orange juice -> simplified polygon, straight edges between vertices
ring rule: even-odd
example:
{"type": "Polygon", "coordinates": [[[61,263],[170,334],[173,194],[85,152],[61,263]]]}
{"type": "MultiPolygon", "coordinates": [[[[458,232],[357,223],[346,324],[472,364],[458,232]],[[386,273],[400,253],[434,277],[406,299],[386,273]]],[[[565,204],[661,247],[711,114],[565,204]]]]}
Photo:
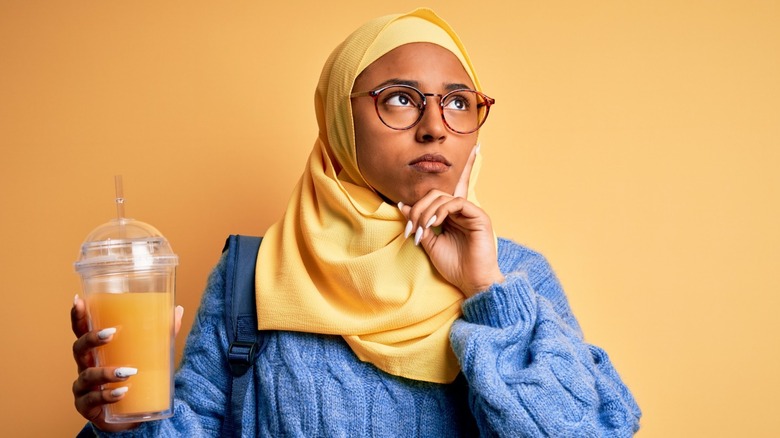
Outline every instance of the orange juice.
{"type": "Polygon", "coordinates": [[[107,405],[107,416],[126,416],[133,417],[139,414],[152,413],[168,410],[171,406],[171,383],[173,316],[173,294],[162,292],[144,292],[142,293],[95,293],[88,296],[87,301],[93,329],[115,327],[117,331],[109,343],[96,349],[98,366],[121,366],[137,368],[139,372],[125,381],[104,385],[108,389],[127,385],[129,389],[123,399],[114,404],[107,405]]]}

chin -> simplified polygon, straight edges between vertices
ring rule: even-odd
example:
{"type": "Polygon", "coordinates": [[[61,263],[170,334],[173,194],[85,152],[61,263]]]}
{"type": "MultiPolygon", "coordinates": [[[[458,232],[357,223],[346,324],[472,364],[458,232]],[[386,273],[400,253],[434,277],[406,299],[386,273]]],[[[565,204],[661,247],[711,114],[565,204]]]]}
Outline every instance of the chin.
{"type": "Polygon", "coordinates": [[[431,186],[429,187],[422,187],[404,195],[400,196],[402,202],[407,205],[413,205],[422,198],[426,195],[433,190],[436,190],[451,194],[454,192],[454,187],[431,186]]]}

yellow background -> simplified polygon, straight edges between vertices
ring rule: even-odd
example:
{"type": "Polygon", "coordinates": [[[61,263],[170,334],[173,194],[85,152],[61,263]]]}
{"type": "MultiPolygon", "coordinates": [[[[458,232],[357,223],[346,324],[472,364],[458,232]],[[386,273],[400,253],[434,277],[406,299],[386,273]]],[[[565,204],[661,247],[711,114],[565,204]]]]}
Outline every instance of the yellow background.
{"type": "MultiPolygon", "coordinates": [[[[456,28],[469,49],[487,92],[498,101],[482,134],[484,162],[478,193],[500,233],[545,253],[558,272],[589,341],[605,347],[644,411],[640,437],[777,436],[771,421],[777,414],[780,366],[778,308],[780,113],[780,4],[776,1],[447,1],[427,2],[456,28]]],[[[83,422],[73,408],[70,386],[75,377],[68,312],[80,284],[72,266],[84,236],[113,215],[113,174],[124,175],[128,215],[155,225],[170,239],[181,260],[177,301],[186,307],[184,332],[189,329],[208,273],[229,233],[260,234],[279,217],[316,136],[312,97],[321,66],[331,49],[363,21],[378,15],[409,10],[418,3],[361,1],[305,2],[9,1],[0,1],[0,243],[2,347],[0,424],[9,436],[72,436],[83,422]]]]}

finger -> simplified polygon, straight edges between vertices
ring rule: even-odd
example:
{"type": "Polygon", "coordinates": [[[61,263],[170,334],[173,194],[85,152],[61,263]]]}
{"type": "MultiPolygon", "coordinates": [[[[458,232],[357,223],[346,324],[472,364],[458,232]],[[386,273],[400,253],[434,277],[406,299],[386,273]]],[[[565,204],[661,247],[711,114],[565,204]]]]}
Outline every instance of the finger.
{"type": "Polygon", "coordinates": [[[130,367],[91,367],[80,372],[78,378],[74,381],[72,390],[75,397],[80,397],[94,390],[102,385],[118,382],[122,382],[137,374],[138,369],[130,367]]]}
{"type": "MultiPolygon", "coordinates": [[[[431,226],[437,226],[442,224],[447,218],[452,219],[455,223],[459,224],[465,220],[477,219],[486,215],[483,210],[468,200],[461,197],[452,197],[447,200],[447,202],[439,204],[433,213],[438,219],[432,222],[431,226]]],[[[472,229],[473,232],[481,229],[481,228],[477,227],[472,229]]],[[[486,221],[489,218],[485,217],[486,221]]]]}
{"type": "Polygon", "coordinates": [[[397,206],[399,210],[404,217],[408,217],[408,214],[411,209],[411,206],[407,205],[402,202],[398,202],[397,206]]]}
{"type": "Polygon", "coordinates": [[[80,337],[89,331],[89,326],[86,309],[86,302],[77,295],[74,298],[74,302],[70,312],[72,329],[76,337],[80,337]]]}
{"type": "Polygon", "coordinates": [[[429,234],[427,230],[433,226],[441,225],[443,221],[447,218],[447,212],[440,212],[441,206],[446,204],[455,199],[463,199],[461,198],[453,198],[452,195],[442,192],[431,192],[416,203],[410,212],[410,220],[414,229],[414,245],[420,245],[420,239],[429,234]]]}
{"type": "Polygon", "coordinates": [[[92,349],[106,344],[112,340],[113,336],[116,332],[116,328],[111,327],[97,331],[90,331],[78,338],[73,344],[73,355],[80,372],[89,367],[94,366],[94,357],[92,353],[92,349]]]}
{"type": "Polygon", "coordinates": [[[466,198],[468,194],[468,189],[472,170],[478,153],[480,148],[480,144],[477,144],[472,150],[467,161],[459,180],[456,186],[454,191],[453,196],[458,197],[466,198]]]}
{"type": "Polygon", "coordinates": [[[416,225],[420,222],[420,218],[425,211],[429,209],[429,206],[441,197],[452,198],[451,194],[436,189],[432,189],[422,197],[412,206],[403,206],[406,212],[405,216],[416,225]]]}
{"type": "Polygon", "coordinates": [[[464,198],[456,197],[451,197],[445,201],[447,202],[439,203],[432,215],[426,224],[420,240],[428,250],[429,249],[427,243],[433,243],[437,235],[430,228],[441,226],[446,226],[446,233],[458,232],[468,234],[476,232],[478,233],[487,231],[492,235],[490,220],[486,213],[479,207],[464,198]]]}
{"type": "Polygon", "coordinates": [[[102,405],[115,403],[125,397],[129,387],[124,386],[116,388],[90,391],[80,396],[76,397],[75,404],[77,411],[89,421],[94,422],[99,422],[103,413],[102,405]]]}
{"type": "Polygon", "coordinates": [[[174,323],[175,335],[179,335],[178,334],[181,328],[182,321],[182,317],[184,312],[184,308],[180,305],[175,307],[175,319],[174,323]]]}
{"type": "Polygon", "coordinates": [[[413,226],[412,222],[408,220],[408,215],[411,209],[411,207],[399,201],[397,207],[402,215],[403,215],[405,220],[404,225],[404,239],[408,238],[412,230],[412,226],[413,226]]]}
{"type": "Polygon", "coordinates": [[[458,198],[443,194],[433,199],[419,214],[417,221],[418,226],[415,235],[415,245],[419,245],[422,238],[428,236],[433,235],[434,231],[429,231],[430,228],[442,225],[449,215],[457,212],[464,199],[458,198]]]}
{"type": "MultiPolygon", "coordinates": [[[[456,215],[458,215],[467,201],[465,199],[457,197],[447,197],[449,198],[440,197],[435,203],[431,205],[426,214],[428,218],[423,229],[418,229],[418,233],[415,237],[415,244],[418,245],[422,242],[427,250],[437,234],[429,228],[442,226],[447,219],[451,219],[456,215]]],[[[450,226],[459,224],[450,222],[450,226]]],[[[452,231],[450,228],[448,232],[452,231]]]]}
{"type": "Polygon", "coordinates": [[[407,238],[412,232],[418,237],[424,230],[427,223],[430,219],[437,206],[453,196],[438,190],[431,190],[414,204],[409,209],[407,215],[408,221],[406,225],[405,234],[407,238]]]}

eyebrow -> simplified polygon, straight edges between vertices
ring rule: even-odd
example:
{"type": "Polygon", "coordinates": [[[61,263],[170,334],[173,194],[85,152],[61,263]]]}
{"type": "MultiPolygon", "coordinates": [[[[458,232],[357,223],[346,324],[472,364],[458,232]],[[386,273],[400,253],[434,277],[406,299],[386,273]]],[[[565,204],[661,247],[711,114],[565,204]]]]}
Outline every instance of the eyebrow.
{"type": "MultiPolygon", "coordinates": [[[[374,89],[380,88],[389,85],[405,85],[414,87],[418,89],[420,88],[420,82],[413,80],[408,80],[397,78],[391,78],[381,83],[374,87],[374,89]]],[[[460,89],[472,89],[468,85],[461,83],[448,83],[443,86],[446,91],[450,91],[460,89]]]]}
{"type": "Polygon", "coordinates": [[[420,84],[418,81],[410,80],[406,80],[398,78],[391,78],[379,84],[375,88],[379,88],[383,87],[387,85],[405,85],[414,87],[419,89],[420,84]]]}
{"type": "Polygon", "coordinates": [[[456,90],[459,89],[472,89],[468,85],[460,83],[448,83],[450,84],[445,84],[445,90],[450,91],[456,90]]]}

